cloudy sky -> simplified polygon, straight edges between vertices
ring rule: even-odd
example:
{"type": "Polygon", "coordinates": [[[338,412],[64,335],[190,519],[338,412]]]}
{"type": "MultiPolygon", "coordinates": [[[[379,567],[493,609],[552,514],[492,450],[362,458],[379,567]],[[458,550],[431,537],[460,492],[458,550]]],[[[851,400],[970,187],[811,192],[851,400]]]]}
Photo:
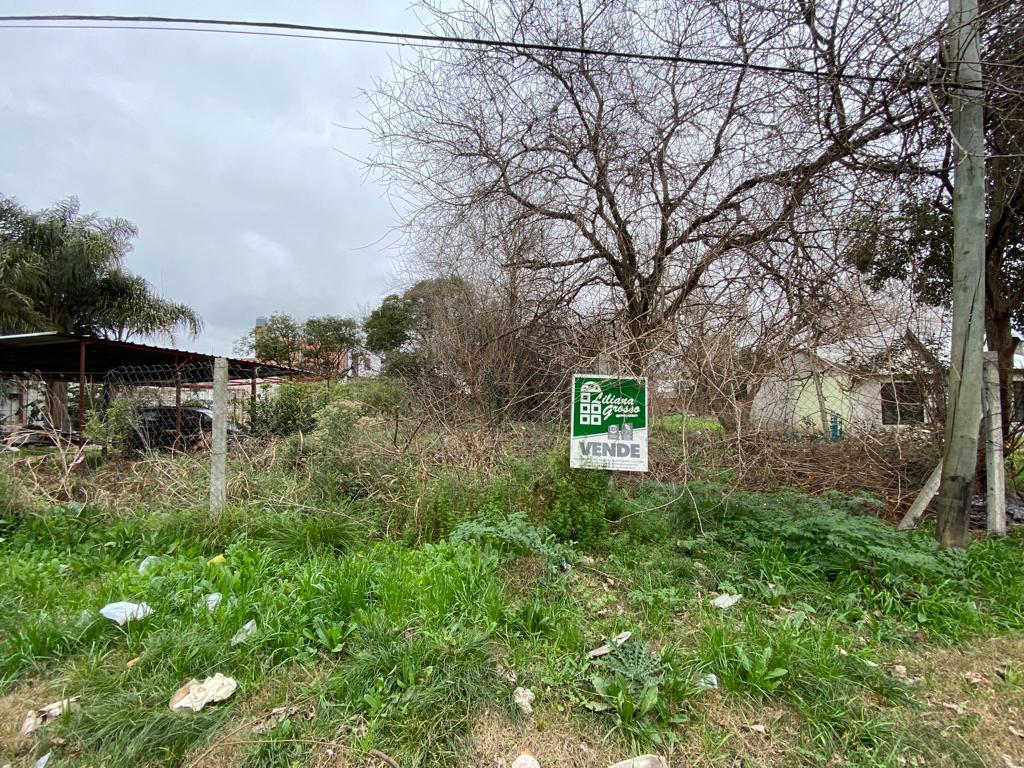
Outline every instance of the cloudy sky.
{"type": "MultiPolygon", "coordinates": [[[[359,92],[390,72],[390,57],[415,55],[407,48],[347,42],[160,31],[2,28],[0,32],[0,144],[0,191],[35,209],[75,194],[85,210],[130,219],[139,227],[139,238],[127,264],[171,298],[189,303],[202,313],[207,329],[198,340],[179,342],[183,347],[226,354],[257,317],[279,310],[302,318],[316,314],[360,315],[394,287],[396,204],[356,161],[368,153],[367,137],[359,129],[366,106],[359,92]]],[[[195,16],[421,31],[422,25],[405,1],[308,0],[304,2],[105,0],[8,0],[0,5],[0,14],[84,13],[195,16]]]]}

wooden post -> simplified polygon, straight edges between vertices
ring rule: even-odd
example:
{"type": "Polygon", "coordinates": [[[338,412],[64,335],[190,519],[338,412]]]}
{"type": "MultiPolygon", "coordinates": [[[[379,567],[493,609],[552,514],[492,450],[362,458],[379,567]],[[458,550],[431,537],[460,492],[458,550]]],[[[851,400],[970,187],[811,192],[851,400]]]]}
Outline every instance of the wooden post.
{"type": "Polygon", "coordinates": [[[1006,502],[1001,405],[998,363],[998,354],[994,352],[983,352],[983,361],[986,452],[986,468],[987,486],[986,493],[987,531],[991,534],[1006,534],[1006,502]]]}
{"type": "Polygon", "coordinates": [[[941,482],[942,466],[941,460],[929,476],[919,493],[899,524],[899,529],[904,530],[912,528],[923,515],[928,505],[938,491],[941,482]]]}
{"type": "Polygon", "coordinates": [[[214,364],[213,409],[213,424],[210,481],[210,514],[215,517],[222,513],[226,502],[226,454],[228,369],[226,358],[217,357],[214,364]]]}
{"type": "Polygon", "coordinates": [[[965,547],[969,540],[970,510],[978,451],[978,424],[981,418],[982,360],[985,292],[984,275],[986,233],[985,164],[982,77],[979,49],[978,0],[949,0],[949,31],[946,55],[955,70],[956,84],[951,93],[953,140],[955,148],[955,172],[952,213],[953,230],[952,335],[942,477],[936,508],[936,537],[942,546],[965,547]]]}

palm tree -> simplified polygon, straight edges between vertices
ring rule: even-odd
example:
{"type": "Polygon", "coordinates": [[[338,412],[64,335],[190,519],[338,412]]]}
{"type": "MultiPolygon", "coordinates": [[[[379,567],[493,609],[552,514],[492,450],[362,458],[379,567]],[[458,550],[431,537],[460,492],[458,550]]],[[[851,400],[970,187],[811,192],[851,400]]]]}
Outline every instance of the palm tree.
{"type": "Polygon", "coordinates": [[[4,330],[56,330],[124,340],[134,335],[169,335],[180,328],[193,337],[202,329],[202,322],[197,313],[187,306],[161,297],[144,278],[130,273],[123,263],[138,232],[132,223],[120,218],[101,218],[94,214],[81,215],[79,201],[72,197],[42,211],[26,211],[13,200],[0,198],[0,265],[0,269],[24,272],[17,295],[8,299],[15,305],[30,300],[32,312],[27,315],[10,312],[0,317],[4,330]]]}
{"type": "MultiPolygon", "coordinates": [[[[199,315],[188,306],[161,297],[143,277],[131,274],[123,264],[138,230],[124,219],[82,215],[78,200],[72,197],[42,211],[28,211],[11,198],[0,197],[0,330],[4,333],[52,330],[124,340],[136,335],[150,336],[169,335],[180,329],[195,337],[203,326],[199,315]]],[[[66,384],[51,382],[48,386],[48,402],[66,402],[66,384]]],[[[55,426],[68,426],[66,407],[49,412],[55,426]]]]}

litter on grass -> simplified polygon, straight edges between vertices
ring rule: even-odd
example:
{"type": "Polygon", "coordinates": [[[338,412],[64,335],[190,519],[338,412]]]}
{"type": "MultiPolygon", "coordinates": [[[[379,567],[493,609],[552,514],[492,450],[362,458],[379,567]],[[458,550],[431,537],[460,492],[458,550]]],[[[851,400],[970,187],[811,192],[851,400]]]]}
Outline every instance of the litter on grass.
{"type": "Polygon", "coordinates": [[[608,654],[612,651],[614,647],[620,646],[630,638],[632,634],[630,631],[625,631],[616,636],[611,642],[600,646],[588,652],[589,658],[598,658],[608,654]]]}
{"type": "Polygon", "coordinates": [[[701,689],[717,689],[719,686],[719,681],[717,677],[714,673],[708,673],[699,678],[696,682],[696,686],[701,689]]]}
{"type": "Polygon", "coordinates": [[[512,763],[512,768],[540,768],[540,765],[534,756],[528,753],[525,753],[518,756],[512,763]]]}
{"type": "Polygon", "coordinates": [[[50,759],[52,755],[52,751],[47,753],[38,759],[34,764],[34,768],[45,768],[50,759]]]}
{"type": "Polygon", "coordinates": [[[100,611],[101,615],[115,622],[120,626],[131,620],[142,619],[151,614],[152,610],[145,602],[136,604],[131,602],[123,601],[106,604],[100,611]]]}
{"type": "Polygon", "coordinates": [[[733,606],[742,599],[742,595],[738,594],[730,594],[726,593],[719,596],[712,601],[712,605],[716,608],[721,610],[725,610],[733,606]]]}
{"type": "Polygon", "coordinates": [[[218,592],[207,594],[205,600],[205,604],[207,609],[212,612],[216,610],[222,600],[222,594],[218,592]]]}
{"type": "Polygon", "coordinates": [[[667,764],[664,758],[649,753],[615,763],[609,768],[667,768],[667,764]]]}
{"type": "Polygon", "coordinates": [[[138,567],[138,573],[141,575],[145,575],[165,560],[159,556],[150,555],[142,560],[138,567]]]}
{"type": "Polygon", "coordinates": [[[250,620],[232,637],[230,644],[233,646],[243,643],[255,636],[257,629],[257,625],[255,620],[250,620]]]}
{"type": "Polygon", "coordinates": [[[79,697],[75,696],[51,703],[41,708],[27,713],[20,730],[20,736],[25,737],[33,734],[36,730],[50,721],[59,717],[64,713],[72,710],[79,697]]]}
{"type": "Polygon", "coordinates": [[[227,559],[224,554],[219,554],[207,560],[207,564],[217,566],[225,563],[227,559]]]}
{"type": "Polygon", "coordinates": [[[535,695],[529,688],[517,687],[513,693],[513,700],[517,707],[524,716],[529,716],[533,713],[532,703],[535,699],[535,695]]]}
{"type": "Polygon", "coordinates": [[[170,699],[169,708],[173,711],[188,709],[197,712],[201,710],[209,703],[225,700],[233,694],[237,687],[237,682],[231,678],[218,673],[211,677],[207,677],[202,683],[195,679],[191,680],[176,691],[170,699]]]}

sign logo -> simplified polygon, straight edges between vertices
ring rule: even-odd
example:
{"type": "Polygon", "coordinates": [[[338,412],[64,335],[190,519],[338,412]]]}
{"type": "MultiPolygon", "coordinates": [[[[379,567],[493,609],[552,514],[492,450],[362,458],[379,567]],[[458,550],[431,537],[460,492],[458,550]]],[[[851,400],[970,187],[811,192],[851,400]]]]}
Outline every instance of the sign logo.
{"type": "Polygon", "coordinates": [[[647,410],[646,379],[577,374],[573,379],[572,415],[570,451],[570,466],[574,468],[592,468],[623,471],[648,471],[647,438],[647,410]]]}

